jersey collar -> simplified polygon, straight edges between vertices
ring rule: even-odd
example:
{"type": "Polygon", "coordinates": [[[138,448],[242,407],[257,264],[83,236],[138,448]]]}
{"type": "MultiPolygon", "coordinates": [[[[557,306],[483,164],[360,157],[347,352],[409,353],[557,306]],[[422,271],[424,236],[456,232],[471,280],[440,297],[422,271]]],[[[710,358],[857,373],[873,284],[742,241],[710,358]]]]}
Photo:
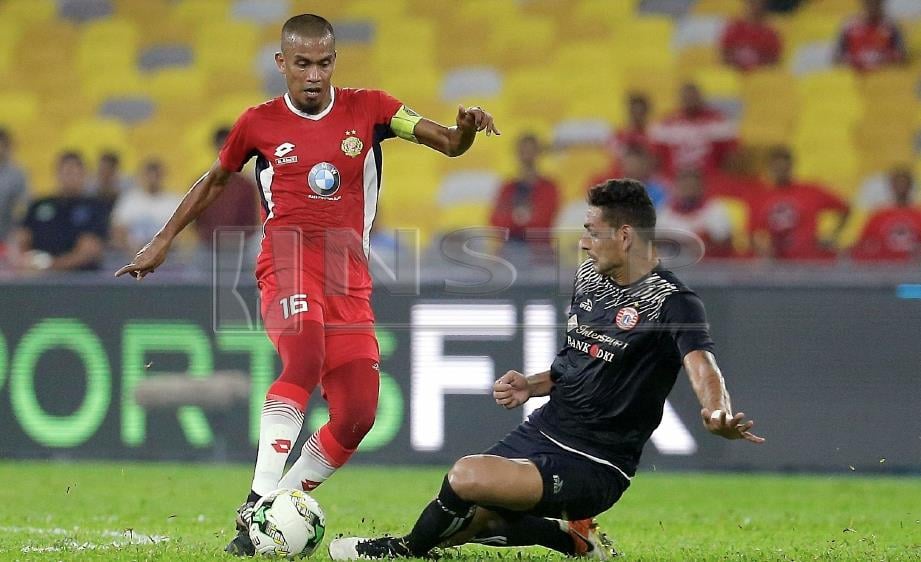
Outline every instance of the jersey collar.
{"type": "Polygon", "coordinates": [[[301,117],[312,120],[317,121],[321,119],[330,113],[334,105],[336,92],[334,87],[331,84],[330,89],[331,100],[329,106],[321,112],[317,114],[309,114],[301,111],[295,107],[290,98],[288,93],[284,93],[284,100],[286,105],[291,112],[301,117]]]}

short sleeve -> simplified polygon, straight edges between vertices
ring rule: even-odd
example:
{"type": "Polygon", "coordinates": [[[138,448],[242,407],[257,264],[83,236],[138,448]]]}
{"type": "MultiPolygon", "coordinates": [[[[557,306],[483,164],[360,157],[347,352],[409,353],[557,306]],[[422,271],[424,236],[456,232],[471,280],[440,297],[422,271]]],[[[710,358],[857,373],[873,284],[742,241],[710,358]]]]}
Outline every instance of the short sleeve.
{"type": "Polygon", "coordinates": [[[219,159],[222,167],[226,170],[237,172],[241,171],[246,162],[250,159],[255,148],[248,130],[251,112],[250,109],[241,115],[236,122],[230,132],[219,154],[219,159]]]}
{"type": "Polygon", "coordinates": [[[682,359],[689,353],[696,350],[713,351],[714,343],[710,335],[704,306],[702,301],[696,294],[689,292],[679,292],[668,297],[663,304],[662,311],[662,324],[675,343],[682,359]]]}
{"type": "Polygon", "coordinates": [[[400,101],[386,92],[379,90],[374,91],[375,96],[373,112],[375,124],[390,124],[391,120],[403,106],[404,104],[400,101]]]}
{"type": "Polygon", "coordinates": [[[108,239],[110,212],[109,208],[101,201],[93,201],[92,207],[93,209],[93,218],[87,225],[85,229],[83,229],[82,233],[92,234],[97,236],[104,240],[108,239]]]}

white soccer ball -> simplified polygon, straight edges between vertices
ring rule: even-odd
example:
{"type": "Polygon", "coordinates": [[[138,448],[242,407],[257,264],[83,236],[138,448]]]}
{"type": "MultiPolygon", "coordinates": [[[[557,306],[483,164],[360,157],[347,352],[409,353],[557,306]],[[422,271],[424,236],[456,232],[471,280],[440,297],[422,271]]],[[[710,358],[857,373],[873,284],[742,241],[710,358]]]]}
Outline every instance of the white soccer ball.
{"type": "Polygon", "coordinates": [[[288,558],[301,558],[311,555],[321,543],[325,532],[325,516],[319,504],[308,494],[299,490],[287,489],[279,489],[261,498],[254,506],[253,518],[249,533],[257,554],[288,558]]]}

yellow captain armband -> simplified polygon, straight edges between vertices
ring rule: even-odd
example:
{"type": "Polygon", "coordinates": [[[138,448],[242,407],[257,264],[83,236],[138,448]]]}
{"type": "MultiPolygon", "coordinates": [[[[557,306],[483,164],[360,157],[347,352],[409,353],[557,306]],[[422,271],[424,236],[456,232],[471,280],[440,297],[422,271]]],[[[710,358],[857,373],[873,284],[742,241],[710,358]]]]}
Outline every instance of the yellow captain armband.
{"type": "Polygon", "coordinates": [[[391,119],[390,126],[395,135],[400,138],[417,143],[419,142],[414,134],[414,127],[423,117],[403,104],[391,119]]]}

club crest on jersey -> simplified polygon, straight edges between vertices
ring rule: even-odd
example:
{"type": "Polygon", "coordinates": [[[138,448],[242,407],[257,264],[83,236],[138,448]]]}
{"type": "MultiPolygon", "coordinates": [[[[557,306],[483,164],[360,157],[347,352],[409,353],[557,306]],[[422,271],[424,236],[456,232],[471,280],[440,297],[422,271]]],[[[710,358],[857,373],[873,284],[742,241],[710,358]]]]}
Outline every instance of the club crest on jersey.
{"type": "Polygon", "coordinates": [[[635,327],[639,320],[639,313],[635,308],[627,306],[619,310],[615,318],[615,325],[622,330],[629,330],[635,327]]]}
{"type": "Polygon", "coordinates": [[[286,156],[295,149],[295,145],[286,141],[277,147],[276,148],[274,154],[276,157],[275,164],[278,165],[297,163],[298,159],[297,155],[291,156],[286,156]]]}
{"type": "Polygon", "coordinates": [[[347,156],[352,157],[356,157],[360,155],[363,148],[363,144],[360,138],[356,136],[358,131],[353,130],[349,130],[344,133],[348,136],[341,142],[341,151],[347,156]]]}
{"type": "Polygon", "coordinates": [[[340,186],[340,174],[336,167],[330,163],[326,162],[322,162],[313,166],[308,175],[308,184],[310,188],[317,196],[310,195],[310,197],[331,198],[338,190],[340,186]]]}

